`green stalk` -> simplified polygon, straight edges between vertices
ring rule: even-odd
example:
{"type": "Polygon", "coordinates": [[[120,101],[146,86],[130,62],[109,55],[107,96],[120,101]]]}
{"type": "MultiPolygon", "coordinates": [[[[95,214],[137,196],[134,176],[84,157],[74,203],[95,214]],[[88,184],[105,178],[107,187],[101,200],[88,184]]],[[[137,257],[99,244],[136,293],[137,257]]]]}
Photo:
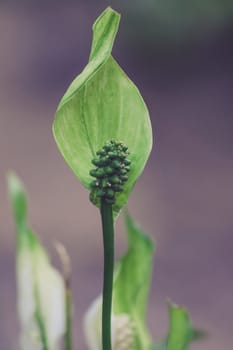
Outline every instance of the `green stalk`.
{"type": "Polygon", "coordinates": [[[65,289],[65,331],[63,345],[64,343],[64,350],[72,350],[73,345],[72,338],[72,304],[71,283],[71,263],[70,258],[66,249],[65,246],[58,242],[55,242],[55,247],[59,257],[61,264],[62,268],[64,285],[65,289]]]}
{"type": "Polygon", "coordinates": [[[101,214],[103,235],[104,255],[104,270],[103,293],[102,316],[102,350],[112,350],[111,341],[111,317],[112,299],[113,279],[114,257],[114,229],[113,218],[112,205],[105,202],[105,199],[101,199],[101,214]]]}
{"type": "Polygon", "coordinates": [[[64,339],[65,343],[65,350],[72,350],[72,298],[69,286],[66,283],[66,296],[65,294],[66,302],[66,330],[64,339]]]}
{"type": "Polygon", "coordinates": [[[36,289],[35,290],[36,305],[35,316],[36,320],[39,330],[41,343],[42,345],[42,349],[45,350],[49,350],[49,348],[47,343],[47,339],[45,326],[43,318],[40,311],[40,304],[38,296],[38,293],[36,289]]]}
{"type": "Polygon", "coordinates": [[[37,311],[36,310],[36,314],[35,314],[39,330],[40,334],[41,341],[42,347],[43,350],[48,350],[47,340],[46,336],[46,332],[44,326],[43,321],[39,312],[37,311]]]}

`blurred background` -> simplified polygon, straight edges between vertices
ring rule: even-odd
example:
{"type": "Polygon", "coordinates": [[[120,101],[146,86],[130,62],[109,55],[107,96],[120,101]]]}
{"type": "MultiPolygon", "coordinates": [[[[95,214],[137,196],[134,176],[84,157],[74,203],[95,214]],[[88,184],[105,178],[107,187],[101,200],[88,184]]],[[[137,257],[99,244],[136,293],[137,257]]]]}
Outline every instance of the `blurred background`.
{"type": "MultiPolygon", "coordinates": [[[[86,66],[92,37],[91,25],[108,4],[122,13],[122,19],[113,54],[123,68],[138,86],[150,110],[154,131],[154,148],[146,169],[136,186],[129,201],[129,210],[145,230],[151,234],[156,241],[156,253],[148,319],[149,326],[153,336],[158,338],[164,334],[167,327],[167,298],[187,307],[195,324],[209,332],[209,338],[205,342],[193,344],[192,350],[227,350],[232,348],[233,315],[232,311],[233,281],[232,274],[233,258],[232,249],[233,147],[232,131],[233,93],[233,0],[193,0],[95,1],[0,1],[0,243],[0,342],[2,350],[18,350],[16,338],[19,330],[16,318],[15,253],[15,238],[11,212],[7,198],[5,177],[9,170],[15,170],[28,188],[30,222],[55,257],[53,241],[60,240],[65,244],[72,258],[73,272],[73,294],[75,302],[74,327],[76,349],[85,349],[82,331],[82,319],[84,311],[101,290],[102,280],[102,241],[98,211],[89,203],[88,195],[64,162],[56,147],[51,130],[53,118],[58,102],[71,81],[86,66]]],[[[118,257],[125,251],[123,223],[121,218],[117,224],[116,243],[118,257]]]]}

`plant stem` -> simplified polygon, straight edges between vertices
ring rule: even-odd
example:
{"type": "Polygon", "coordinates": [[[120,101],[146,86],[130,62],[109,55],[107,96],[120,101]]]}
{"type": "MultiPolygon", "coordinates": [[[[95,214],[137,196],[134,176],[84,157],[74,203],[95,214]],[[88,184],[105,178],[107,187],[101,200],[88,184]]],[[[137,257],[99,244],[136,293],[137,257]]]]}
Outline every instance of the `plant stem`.
{"type": "Polygon", "coordinates": [[[58,242],[55,242],[55,247],[59,257],[61,263],[63,275],[63,279],[65,290],[65,323],[64,344],[64,350],[72,350],[73,345],[72,338],[72,304],[71,283],[71,263],[70,258],[66,249],[65,246],[58,242]]]}
{"type": "Polygon", "coordinates": [[[102,198],[101,203],[101,214],[103,235],[104,255],[104,270],[103,293],[102,316],[102,350],[111,350],[111,319],[112,297],[113,279],[114,257],[114,227],[113,220],[112,205],[107,203],[102,198]]]}
{"type": "Polygon", "coordinates": [[[66,324],[65,341],[65,350],[72,350],[72,299],[70,290],[69,286],[66,285],[66,292],[65,290],[66,296],[65,294],[66,302],[66,324]]]}
{"type": "Polygon", "coordinates": [[[37,291],[35,291],[36,302],[36,306],[35,315],[36,321],[39,329],[41,344],[42,344],[42,348],[43,350],[47,350],[50,348],[48,348],[46,332],[44,321],[40,311],[40,305],[37,291]]]}

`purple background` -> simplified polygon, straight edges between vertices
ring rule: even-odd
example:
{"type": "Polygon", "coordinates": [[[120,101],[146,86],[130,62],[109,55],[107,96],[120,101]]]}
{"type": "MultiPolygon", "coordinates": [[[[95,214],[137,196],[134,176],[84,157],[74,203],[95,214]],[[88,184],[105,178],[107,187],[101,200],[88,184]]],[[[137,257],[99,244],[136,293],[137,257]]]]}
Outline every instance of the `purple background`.
{"type": "MultiPolygon", "coordinates": [[[[168,298],[189,308],[194,324],[207,330],[209,337],[206,341],[192,346],[192,350],[229,350],[232,346],[233,315],[232,238],[233,222],[232,218],[233,178],[232,148],[233,72],[232,22],[226,19],[221,26],[215,26],[191,38],[164,39],[156,35],[156,19],[153,28],[146,21],[140,22],[140,16],[131,16],[130,1],[128,7],[118,6],[124,16],[114,49],[114,55],[140,89],[150,110],[154,131],[154,148],[146,169],[135,188],[129,202],[130,212],[157,241],[157,250],[148,317],[149,326],[154,336],[158,338],[165,333],[167,322],[166,298],[168,298]]],[[[59,154],[52,136],[51,127],[56,106],[69,83],[82,69],[87,62],[91,39],[91,26],[94,20],[105,7],[107,2],[80,1],[63,3],[26,2],[19,4],[0,2],[0,242],[0,342],[2,350],[17,349],[16,292],[14,268],[15,235],[10,208],[7,199],[5,178],[8,170],[15,170],[25,183],[29,193],[30,221],[54,256],[53,239],[61,240],[67,247],[72,259],[73,271],[73,293],[75,301],[74,328],[77,349],[84,349],[82,330],[82,316],[89,303],[101,291],[102,277],[102,247],[99,216],[97,211],[89,202],[87,193],[73,175],[59,154]]],[[[122,218],[117,225],[116,242],[117,257],[124,252],[125,246],[122,218]]],[[[160,23],[162,30],[167,24],[160,23]]]]}

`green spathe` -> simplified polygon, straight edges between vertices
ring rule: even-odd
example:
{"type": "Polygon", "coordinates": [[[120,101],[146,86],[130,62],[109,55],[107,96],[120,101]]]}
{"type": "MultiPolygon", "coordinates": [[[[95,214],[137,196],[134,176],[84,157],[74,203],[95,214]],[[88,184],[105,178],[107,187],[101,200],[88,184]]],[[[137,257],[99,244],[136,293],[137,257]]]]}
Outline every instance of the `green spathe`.
{"type": "Polygon", "coordinates": [[[53,127],[54,136],[57,144],[64,158],[75,174],[86,188],[90,189],[91,177],[88,173],[92,167],[91,160],[96,157],[96,153],[110,139],[121,141],[129,148],[131,164],[128,182],[124,185],[124,191],[116,195],[116,201],[113,207],[115,216],[126,203],[133,186],[143,170],[152,148],[152,133],[148,110],[137,88],[122,70],[118,64],[111,55],[112,48],[120,20],[120,15],[108,7],[96,21],[93,27],[93,42],[89,62],[82,72],[72,83],[63,97],[57,109],[53,127]]]}

